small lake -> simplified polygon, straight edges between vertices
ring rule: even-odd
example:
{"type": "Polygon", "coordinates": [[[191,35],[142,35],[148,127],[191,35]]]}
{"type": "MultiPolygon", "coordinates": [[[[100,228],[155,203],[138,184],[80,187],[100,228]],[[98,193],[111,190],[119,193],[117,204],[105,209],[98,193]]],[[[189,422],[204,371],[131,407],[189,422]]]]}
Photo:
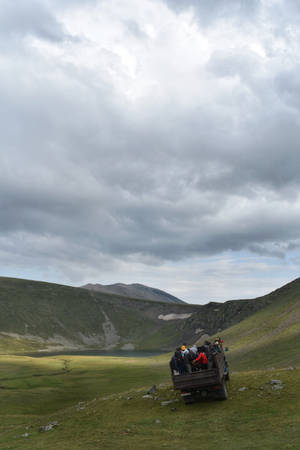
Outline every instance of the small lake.
{"type": "Polygon", "coordinates": [[[54,352],[41,352],[27,353],[23,356],[37,357],[38,358],[42,357],[57,356],[65,355],[70,356],[74,355],[85,356],[100,356],[121,357],[134,357],[132,358],[141,357],[145,357],[158,356],[168,352],[156,351],[121,351],[123,350],[115,351],[85,350],[79,351],[75,351],[77,350],[72,351],[64,350],[66,351],[54,352]]]}

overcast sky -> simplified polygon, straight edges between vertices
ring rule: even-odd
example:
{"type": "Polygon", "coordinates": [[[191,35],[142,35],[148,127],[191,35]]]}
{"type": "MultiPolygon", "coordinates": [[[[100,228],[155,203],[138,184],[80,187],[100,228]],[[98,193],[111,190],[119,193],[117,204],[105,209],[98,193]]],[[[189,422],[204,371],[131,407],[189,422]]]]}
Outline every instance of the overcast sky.
{"type": "Polygon", "coordinates": [[[295,0],[84,0],[0,0],[0,125],[1,129],[0,178],[0,274],[76,285],[87,283],[137,282],[163,289],[187,301],[201,303],[262,295],[299,276],[300,243],[300,3],[295,0]]]}

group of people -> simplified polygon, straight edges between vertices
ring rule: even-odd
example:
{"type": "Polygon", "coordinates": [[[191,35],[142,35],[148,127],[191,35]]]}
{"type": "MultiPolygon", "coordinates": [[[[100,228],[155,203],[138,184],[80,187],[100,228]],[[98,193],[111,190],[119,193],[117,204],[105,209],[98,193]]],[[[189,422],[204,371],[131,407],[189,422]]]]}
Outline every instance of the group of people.
{"type": "Polygon", "coordinates": [[[186,344],[181,345],[181,347],[176,348],[175,352],[170,362],[170,367],[174,375],[180,375],[195,372],[193,371],[205,370],[213,368],[214,364],[214,354],[219,353],[223,351],[222,345],[223,341],[220,337],[212,343],[206,340],[203,346],[197,347],[195,344],[189,348],[187,348],[186,344]]]}

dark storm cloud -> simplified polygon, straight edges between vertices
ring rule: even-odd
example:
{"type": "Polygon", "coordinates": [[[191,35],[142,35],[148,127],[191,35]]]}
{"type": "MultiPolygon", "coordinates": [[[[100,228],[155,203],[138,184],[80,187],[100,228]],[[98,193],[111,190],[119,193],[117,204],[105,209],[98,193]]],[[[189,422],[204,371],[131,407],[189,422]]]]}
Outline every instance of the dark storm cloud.
{"type": "MultiPolygon", "coordinates": [[[[63,15],[81,7],[81,3],[28,2],[3,2],[2,33],[6,40],[17,35],[23,39],[23,47],[14,46],[17,58],[7,55],[1,59],[0,102],[1,145],[0,164],[0,205],[3,212],[0,217],[0,253],[2,260],[12,265],[13,253],[26,265],[30,260],[42,265],[55,266],[69,275],[90,266],[110,267],[115,259],[133,258],[153,264],[166,260],[184,259],[192,256],[216,254],[229,250],[238,251],[246,249],[256,253],[281,257],[292,247],[297,248],[299,239],[299,118],[298,67],[290,56],[287,67],[275,58],[267,58],[245,43],[227,48],[217,43],[203,63],[200,50],[193,59],[176,64],[170,76],[165,59],[179,46],[171,41],[165,49],[163,40],[138,17],[130,19],[119,17],[119,26],[124,32],[109,47],[104,38],[115,24],[118,9],[114,10],[115,17],[101,33],[81,39],[85,32],[77,29],[73,15],[65,25],[63,15]],[[37,46],[25,41],[29,34],[39,39],[37,46]],[[66,43],[67,29],[72,31],[72,40],[66,43]],[[117,53],[122,44],[123,52],[117,53]]],[[[258,14],[259,2],[215,2],[189,2],[206,23],[232,13],[243,20],[258,14]]]]}

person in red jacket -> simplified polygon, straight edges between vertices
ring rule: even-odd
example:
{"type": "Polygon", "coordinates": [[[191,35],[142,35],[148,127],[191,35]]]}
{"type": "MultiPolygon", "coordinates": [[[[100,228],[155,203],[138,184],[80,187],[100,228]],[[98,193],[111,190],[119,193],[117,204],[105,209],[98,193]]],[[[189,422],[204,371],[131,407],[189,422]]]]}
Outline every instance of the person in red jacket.
{"type": "Polygon", "coordinates": [[[206,355],[204,351],[205,350],[203,346],[199,348],[199,353],[197,357],[197,358],[194,359],[192,363],[193,365],[202,369],[206,370],[208,365],[208,360],[206,355]]]}

